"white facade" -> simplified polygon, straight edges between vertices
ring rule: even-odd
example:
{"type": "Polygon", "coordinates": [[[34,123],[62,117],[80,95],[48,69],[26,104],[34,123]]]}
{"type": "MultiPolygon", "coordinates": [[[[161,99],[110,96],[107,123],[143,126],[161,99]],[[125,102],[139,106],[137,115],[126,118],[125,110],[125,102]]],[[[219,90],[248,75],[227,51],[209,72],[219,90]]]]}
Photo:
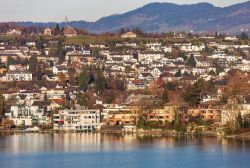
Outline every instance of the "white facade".
{"type": "Polygon", "coordinates": [[[162,47],[162,49],[165,53],[169,52],[170,54],[172,51],[172,46],[168,47],[162,47]]]}
{"type": "Polygon", "coordinates": [[[68,69],[66,67],[60,66],[53,66],[53,74],[57,74],[56,75],[59,73],[67,74],[68,73],[68,69]]]}
{"type": "Polygon", "coordinates": [[[123,34],[120,36],[123,38],[136,38],[138,36],[134,33],[132,32],[128,32],[123,34]]]}
{"type": "Polygon", "coordinates": [[[37,106],[31,106],[25,105],[23,106],[11,106],[10,111],[9,113],[5,113],[5,116],[10,119],[13,120],[15,125],[20,126],[32,126],[34,123],[39,124],[49,124],[50,122],[50,118],[43,114],[45,113],[44,108],[37,106]]]}
{"type": "Polygon", "coordinates": [[[50,28],[46,28],[44,31],[44,35],[49,36],[53,35],[52,34],[52,30],[50,28]]]}
{"type": "Polygon", "coordinates": [[[225,40],[230,41],[235,41],[239,39],[235,36],[228,36],[224,38],[225,40]]]}
{"type": "Polygon", "coordinates": [[[159,60],[163,58],[164,56],[164,54],[160,53],[139,53],[138,56],[138,61],[140,62],[141,61],[149,58],[153,60],[159,60]]]}
{"type": "Polygon", "coordinates": [[[226,53],[225,55],[224,51],[223,51],[217,50],[219,51],[215,51],[212,56],[212,58],[225,58],[226,57],[226,53]]]}
{"type": "Polygon", "coordinates": [[[96,109],[90,110],[72,110],[64,109],[66,110],[61,110],[60,109],[59,114],[54,114],[54,129],[70,130],[79,131],[95,131],[95,130],[100,128],[100,110],[94,110],[96,109]],[[60,122],[60,121],[62,121],[61,125],[60,122]]]}
{"type": "Polygon", "coordinates": [[[13,72],[8,72],[6,75],[6,81],[32,81],[32,73],[25,71],[11,71],[13,72]]]}
{"type": "Polygon", "coordinates": [[[187,45],[182,45],[180,48],[181,51],[188,52],[194,52],[201,51],[205,49],[205,46],[203,45],[199,46],[190,44],[185,44],[187,45]]]}

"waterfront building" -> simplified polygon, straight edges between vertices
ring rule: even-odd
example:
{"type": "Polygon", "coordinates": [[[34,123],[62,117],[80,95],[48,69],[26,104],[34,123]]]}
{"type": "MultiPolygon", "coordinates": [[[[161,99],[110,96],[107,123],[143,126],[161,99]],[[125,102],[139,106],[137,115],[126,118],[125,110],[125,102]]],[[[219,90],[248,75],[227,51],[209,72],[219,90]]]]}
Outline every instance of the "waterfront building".
{"type": "Polygon", "coordinates": [[[63,110],[59,110],[59,113],[53,115],[54,121],[53,119],[54,125],[54,129],[57,130],[68,130],[77,131],[94,131],[98,129],[100,129],[101,124],[100,123],[100,110],[92,109],[84,109],[86,110],[79,109],[73,110],[65,109],[63,110]]]}

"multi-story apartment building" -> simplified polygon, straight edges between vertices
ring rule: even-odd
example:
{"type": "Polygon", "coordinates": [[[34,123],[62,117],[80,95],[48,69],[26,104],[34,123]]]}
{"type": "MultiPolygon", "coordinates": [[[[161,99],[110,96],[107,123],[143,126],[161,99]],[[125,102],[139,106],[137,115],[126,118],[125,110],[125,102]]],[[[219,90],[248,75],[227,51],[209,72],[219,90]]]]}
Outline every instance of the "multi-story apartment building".
{"type": "Polygon", "coordinates": [[[115,111],[109,112],[106,122],[106,125],[116,126],[119,125],[135,125],[136,123],[137,118],[138,120],[138,115],[134,112],[130,111],[132,112],[125,110],[121,110],[119,111],[115,111]]]}
{"type": "Polygon", "coordinates": [[[4,80],[9,81],[32,81],[32,73],[31,73],[27,71],[8,71],[10,72],[6,73],[6,79],[4,80]]]}
{"type": "Polygon", "coordinates": [[[188,112],[189,115],[194,117],[197,116],[201,116],[204,121],[208,121],[221,122],[221,119],[222,109],[216,108],[215,109],[209,108],[198,108],[196,109],[189,109],[188,112]]]}
{"type": "Polygon", "coordinates": [[[50,103],[42,101],[35,101],[31,104],[33,105],[24,105],[26,104],[21,105],[17,105],[11,106],[10,111],[9,111],[5,113],[5,117],[6,117],[14,121],[14,124],[18,126],[30,126],[40,124],[38,125],[46,124],[50,124],[51,122],[51,120],[47,113],[50,109],[49,110],[49,105],[50,103]]]}
{"type": "Polygon", "coordinates": [[[79,109],[75,110],[63,109],[65,110],[60,110],[58,114],[54,114],[53,117],[54,115],[53,123],[54,121],[54,129],[57,130],[63,130],[82,131],[95,131],[95,130],[100,128],[100,110],[93,109],[83,110],[79,109]]]}
{"type": "Polygon", "coordinates": [[[146,119],[148,121],[160,121],[165,124],[167,122],[172,123],[170,122],[174,121],[175,117],[175,113],[177,113],[179,107],[171,106],[164,106],[164,108],[154,109],[153,109],[147,113],[145,113],[146,119]]]}

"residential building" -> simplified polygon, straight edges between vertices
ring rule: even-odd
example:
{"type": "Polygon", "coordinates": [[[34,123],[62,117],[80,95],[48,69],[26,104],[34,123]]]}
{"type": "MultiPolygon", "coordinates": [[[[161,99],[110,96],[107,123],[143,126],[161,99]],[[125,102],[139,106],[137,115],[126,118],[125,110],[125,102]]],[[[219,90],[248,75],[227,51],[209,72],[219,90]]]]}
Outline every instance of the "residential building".
{"type": "Polygon", "coordinates": [[[18,29],[10,29],[7,31],[7,35],[16,36],[18,36],[22,34],[22,33],[23,32],[18,29]]]}
{"type": "Polygon", "coordinates": [[[77,31],[71,27],[67,26],[68,27],[65,27],[63,31],[63,35],[67,37],[73,37],[77,36],[77,31]]]}
{"type": "Polygon", "coordinates": [[[84,109],[86,110],[79,109],[73,110],[65,109],[63,110],[59,110],[59,112],[58,114],[54,114],[54,121],[53,119],[54,125],[54,129],[57,130],[62,130],[81,131],[96,131],[98,128],[99,130],[101,125],[100,120],[100,110],[92,109],[84,109]]]}
{"type": "Polygon", "coordinates": [[[32,81],[32,73],[31,73],[27,71],[10,71],[6,73],[6,79],[4,80],[9,81],[32,81]]]}
{"type": "Polygon", "coordinates": [[[123,34],[120,36],[123,38],[136,38],[138,36],[134,33],[132,32],[128,32],[123,34]]]}
{"type": "Polygon", "coordinates": [[[52,34],[52,30],[50,28],[46,28],[44,31],[44,35],[47,36],[51,36],[52,34]]]}

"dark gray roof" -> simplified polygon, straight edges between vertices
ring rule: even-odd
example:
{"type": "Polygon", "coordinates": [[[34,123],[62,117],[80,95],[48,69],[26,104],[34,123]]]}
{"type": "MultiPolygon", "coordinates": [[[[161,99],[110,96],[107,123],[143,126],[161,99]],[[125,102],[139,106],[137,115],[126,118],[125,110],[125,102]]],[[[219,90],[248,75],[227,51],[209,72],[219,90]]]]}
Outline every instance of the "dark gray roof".
{"type": "Polygon", "coordinates": [[[43,107],[50,105],[50,102],[40,101],[37,101],[33,102],[32,106],[36,106],[43,107]]]}

